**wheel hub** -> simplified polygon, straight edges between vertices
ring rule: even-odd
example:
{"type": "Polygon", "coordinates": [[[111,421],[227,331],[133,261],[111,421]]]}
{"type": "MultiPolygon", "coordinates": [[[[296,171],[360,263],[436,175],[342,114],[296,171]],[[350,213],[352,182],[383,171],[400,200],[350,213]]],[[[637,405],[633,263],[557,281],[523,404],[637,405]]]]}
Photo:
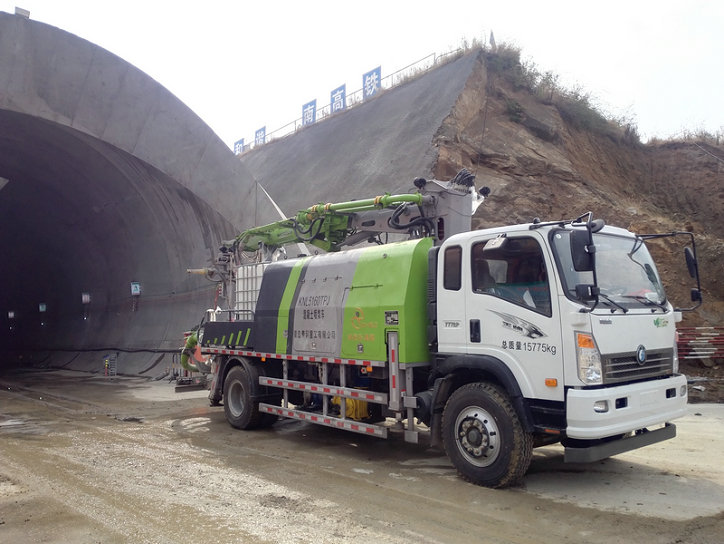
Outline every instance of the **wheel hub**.
{"type": "Polygon", "coordinates": [[[461,426],[461,443],[468,453],[477,457],[483,455],[490,445],[490,438],[482,422],[476,419],[466,419],[461,426]]]}
{"type": "Polygon", "coordinates": [[[239,417],[243,413],[244,409],[243,388],[239,383],[234,383],[230,388],[228,397],[225,402],[229,403],[229,407],[232,413],[235,417],[239,417]]]}
{"type": "Polygon", "coordinates": [[[486,466],[492,463],[497,458],[499,439],[497,426],[490,416],[484,411],[478,408],[472,407],[461,412],[457,420],[458,438],[458,446],[460,450],[468,459],[472,463],[478,466],[486,466]]]}

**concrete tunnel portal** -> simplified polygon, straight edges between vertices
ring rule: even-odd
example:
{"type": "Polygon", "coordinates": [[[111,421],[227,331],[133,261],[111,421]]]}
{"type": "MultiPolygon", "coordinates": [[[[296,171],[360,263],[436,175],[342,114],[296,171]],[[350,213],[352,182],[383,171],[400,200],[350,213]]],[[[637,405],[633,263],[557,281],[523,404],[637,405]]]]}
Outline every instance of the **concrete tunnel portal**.
{"type": "Polygon", "coordinates": [[[474,73],[480,61],[476,53],[461,56],[359,106],[243,156],[241,162],[201,119],[152,78],[106,50],[55,27],[0,12],[0,241],[8,256],[0,261],[0,339],[13,356],[0,357],[0,369],[15,364],[91,370],[101,370],[105,347],[144,351],[120,353],[119,371],[149,376],[173,360],[166,351],[178,352],[184,331],[200,321],[204,309],[214,305],[215,284],[185,273],[187,268],[204,266],[214,257],[220,242],[255,224],[277,220],[277,213],[258,189],[261,183],[287,213],[311,202],[350,200],[390,191],[408,192],[415,176],[432,177],[438,154],[438,141],[450,137],[444,121],[452,116],[466,86],[480,84],[474,73]],[[132,295],[132,282],[140,284],[141,295],[132,295]]]}
{"type": "Polygon", "coordinates": [[[119,372],[136,373],[151,372],[166,355],[165,364],[172,362],[165,350],[179,350],[183,331],[200,320],[204,308],[212,306],[217,285],[185,272],[188,267],[207,266],[221,240],[232,236],[243,223],[245,191],[252,191],[253,179],[229,150],[199,118],[155,81],[107,51],[56,28],[0,12],[0,247],[5,248],[5,258],[0,260],[0,341],[7,350],[0,367],[37,365],[88,370],[102,370],[103,350],[119,349],[119,372]],[[230,194],[231,188],[238,197],[214,202],[216,193],[230,194]],[[140,296],[131,294],[140,285],[140,296]]]}

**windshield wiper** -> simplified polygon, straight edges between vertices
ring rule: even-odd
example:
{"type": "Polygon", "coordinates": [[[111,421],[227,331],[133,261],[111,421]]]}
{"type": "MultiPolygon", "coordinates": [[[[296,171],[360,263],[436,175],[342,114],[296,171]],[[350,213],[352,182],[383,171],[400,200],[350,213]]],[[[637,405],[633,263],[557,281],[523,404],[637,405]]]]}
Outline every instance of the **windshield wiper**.
{"type": "Polygon", "coordinates": [[[625,298],[633,299],[644,304],[648,306],[654,306],[660,309],[664,312],[666,311],[665,306],[661,303],[657,303],[649,299],[644,296],[638,295],[621,295],[625,298]]]}
{"type": "MultiPolygon", "coordinates": [[[[615,301],[608,296],[602,293],[599,293],[597,297],[602,298],[610,304],[608,305],[614,306],[619,309],[624,313],[628,313],[628,309],[615,302],[615,301]]],[[[611,313],[615,313],[615,308],[611,307],[611,313]]]]}

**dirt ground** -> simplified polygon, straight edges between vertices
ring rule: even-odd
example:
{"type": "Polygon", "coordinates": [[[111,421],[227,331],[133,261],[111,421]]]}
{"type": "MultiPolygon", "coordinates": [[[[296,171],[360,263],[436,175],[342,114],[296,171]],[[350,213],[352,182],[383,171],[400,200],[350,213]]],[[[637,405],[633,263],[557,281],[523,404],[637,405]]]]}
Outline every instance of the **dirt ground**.
{"type": "Polygon", "coordinates": [[[689,403],[724,403],[724,369],[723,362],[720,358],[715,360],[709,359],[703,360],[695,359],[680,362],[680,372],[687,376],[689,383],[689,403]]]}
{"type": "Polygon", "coordinates": [[[494,491],[461,481],[442,451],[404,443],[399,435],[388,441],[288,420],[262,431],[238,432],[227,425],[221,408],[209,406],[204,391],[176,394],[169,382],[126,377],[114,378],[64,371],[13,374],[0,380],[0,542],[91,543],[187,543],[422,542],[551,543],[574,542],[719,543],[724,533],[724,467],[720,464],[724,441],[724,404],[690,404],[690,414],[677,421],[677,438],[591,465],[564,465],[558,445],[538,449],[522,487],[494,491]]]}

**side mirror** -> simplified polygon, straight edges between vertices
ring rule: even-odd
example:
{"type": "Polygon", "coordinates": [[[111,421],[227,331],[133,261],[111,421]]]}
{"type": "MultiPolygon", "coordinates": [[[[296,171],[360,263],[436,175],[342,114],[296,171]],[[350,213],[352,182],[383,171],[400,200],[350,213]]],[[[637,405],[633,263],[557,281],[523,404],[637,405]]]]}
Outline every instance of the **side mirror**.
{"type": "Polygon", "coordinates": [[[589,234],[587,230],[572,230],[570,234],[570,243],[572,262],[575,271],[582,272],[594,270],[594,259],[593,254],[595,251],[595,246],[589,246],[589,234]]]}
{"type": "Polygon", "coordinates": [[[596,300],[600,292],[600,290],[597,286],[585,284],[577,284],[575,288],[576,294],[577,299],[583,301],[589,301],[596,300]]]}
{"type": "Polygon", "coordinates": [[[696,258],[693,253],[692,248],[686,247],[684,251],[685,255],[686,262],[687,268],[689,273],[692,278],[697,278],[698,274],[698,264],[696,258]]]}

